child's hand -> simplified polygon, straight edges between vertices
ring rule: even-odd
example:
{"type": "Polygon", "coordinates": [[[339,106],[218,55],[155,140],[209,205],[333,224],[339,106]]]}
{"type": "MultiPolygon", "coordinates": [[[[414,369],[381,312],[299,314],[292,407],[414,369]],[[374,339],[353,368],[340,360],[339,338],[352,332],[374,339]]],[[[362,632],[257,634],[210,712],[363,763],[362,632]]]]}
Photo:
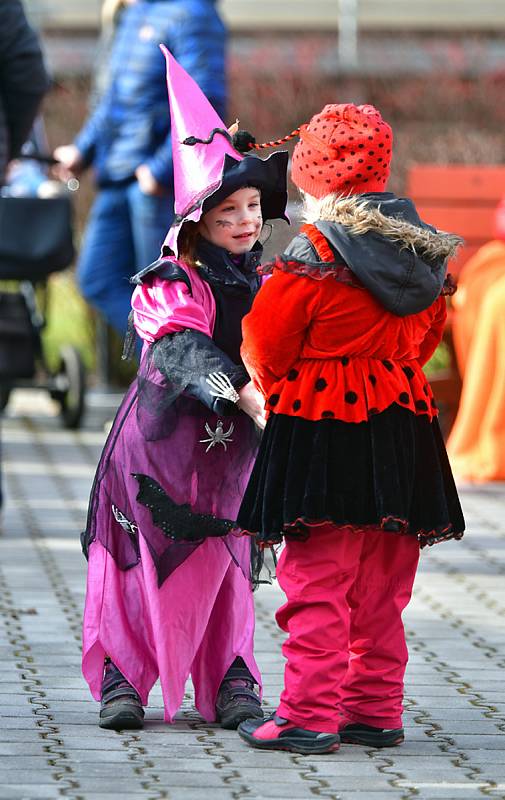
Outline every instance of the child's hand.
{"type": "Polygon", "coordinates": [[[255,423],[260,429],[264,429],[266,424],[266,419],[264,405],[264,399],[262,395],[254,386],[252,382],[249,382],[238,391],[239,396],[238,407],[252,418],[255,423]]]}

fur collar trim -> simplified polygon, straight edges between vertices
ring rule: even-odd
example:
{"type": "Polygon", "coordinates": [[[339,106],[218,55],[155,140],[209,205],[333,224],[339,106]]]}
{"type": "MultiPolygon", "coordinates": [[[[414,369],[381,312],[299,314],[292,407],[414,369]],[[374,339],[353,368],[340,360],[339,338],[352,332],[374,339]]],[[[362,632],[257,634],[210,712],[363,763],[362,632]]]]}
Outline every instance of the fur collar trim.
{"type": "Polygon", "coordinates": [[[334,193],[322,199],[318,205],[316,219],[341,224],[352,234],[359,236],[371,232],[376,233],[398,244],[400,250],[409,248],[420,258],[430,262],[453,257],[464,240],[457,235],[438,230],[421,222],[419,226],[399,216],[390,216],[383,213],[380,202],[359,196],[343,197],[334,193]]]}

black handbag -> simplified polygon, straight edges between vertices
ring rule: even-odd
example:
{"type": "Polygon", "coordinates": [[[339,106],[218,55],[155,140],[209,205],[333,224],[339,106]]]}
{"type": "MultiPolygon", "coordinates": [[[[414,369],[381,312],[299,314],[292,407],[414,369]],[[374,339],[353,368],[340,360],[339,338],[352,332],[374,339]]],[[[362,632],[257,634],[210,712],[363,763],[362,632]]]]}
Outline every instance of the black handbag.
{"type": "Polygon", "coordinates": [[[0,197],[0,279],[30,280],[35,281],[45,278],[49,274],[63,269],[70,265],[74,256],[74,249],[72,231],[72,208],[69,195],[64,194],[59,196],[47,198],[31,197],[0,197]]]}
{"type": "Polygon", "coordinates": [[[24,378],[32,378],[35,371],[35,357],[38,338],[33,326],[29,310],[24,295],[17,292],[2,292],[0,294],[0,381],[24,378]]]}

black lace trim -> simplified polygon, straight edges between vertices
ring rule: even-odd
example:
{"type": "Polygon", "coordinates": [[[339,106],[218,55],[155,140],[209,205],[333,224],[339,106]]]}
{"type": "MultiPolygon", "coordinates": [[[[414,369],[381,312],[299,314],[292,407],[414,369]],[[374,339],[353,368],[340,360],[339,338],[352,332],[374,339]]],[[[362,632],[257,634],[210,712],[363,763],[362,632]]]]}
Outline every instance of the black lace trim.
{"type": "Polygon", "coordinates": [[[276,269],[298,275],[310,277],[317,280],[321,280],[328,277],[332,277],[339,282],[358,287],[363,287],[363,285],[348,266],[340,262],[316,262],[302,261],[282,255],[276,257],[274,261],[268,262],[260,267],[258,271],[260,275],[267,275],[272,273],[276,269]]]}
{"type": "Polygon", "coordinates": [[[421,530],[413,532],[409,530],[409,521],[396,517],[390,516],[382,519],[379,525],[373,524],[362,524],[342,522],[328,518],[316,522],[304,518],[300,518],[291,523],[286,524],[285,530],[273,533],[242,531],[246,535],[253,536],[259,548],[266,548],[281,544],[284,538],[288,540],[305,541],[309,540],[312,531],[317,531],[317,527],[329,523],[334,524],[336,533],[343,529],[348,531],[363,532],[370,530],[376,531],[379,527],[387,534],[405,535],[417,537],[421,550],[422,548],[453,539],[458,540],[463,538],[465,532],[454,530],[452,524],[441,526],[429,531],[421,530]]]}
{"type": "Polygon", "coordinates": [[[140,489],[136,497],[137,501],[149,509],[151,513],[153,524],[161,530],[169,538],[175,541],[202,541],[207,538],[214,537],[223,537],[236,527],[236,523],[229,520],[218,518],[210,514],[203,514],[192,512],[189,504],[177,504],[155,480],[146,475],[133,473],[133,477],[138,481],[140,489]]]}
{"type": "MultiPolygon", "coordinates": [[[[332,277],[339,282],[349,285],[363,288],[363,284],[356,276],[348,266],[340,262],[318,262],[302,261],[282,255],[262,265],[258,269],[259,275],[270,275],[276,269],[298,275],[310,277],[317,280],[321,280],[328,277],[332,277]]],[[[441,291],[442,296],[452,296],[457,290],[456,282],[452,275],[448,273],[444,281],[441,291]]]]}

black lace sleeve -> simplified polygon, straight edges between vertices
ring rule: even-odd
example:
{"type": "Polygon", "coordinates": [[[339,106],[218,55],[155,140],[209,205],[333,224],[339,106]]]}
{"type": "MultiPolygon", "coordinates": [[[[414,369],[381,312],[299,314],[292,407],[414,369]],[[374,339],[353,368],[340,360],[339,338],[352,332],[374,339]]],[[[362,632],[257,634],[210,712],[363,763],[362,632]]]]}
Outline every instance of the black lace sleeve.
{"type": "Polygon", "coordinates": [[[219,373],[227,378],[233,389],[238,390],[248,382],[249,378],[244,366],[234,364],[228,356],[218,348],[212,339],[199,331],[188,329],[177,333],[166,335],[152,345],[152,356],[154,365],[171,384],[197,399],[217,414],[227,416],[238,413],[238,408],[235,402],[225,398],[215,396],[208,380],[212,374],[219,373]]]}

